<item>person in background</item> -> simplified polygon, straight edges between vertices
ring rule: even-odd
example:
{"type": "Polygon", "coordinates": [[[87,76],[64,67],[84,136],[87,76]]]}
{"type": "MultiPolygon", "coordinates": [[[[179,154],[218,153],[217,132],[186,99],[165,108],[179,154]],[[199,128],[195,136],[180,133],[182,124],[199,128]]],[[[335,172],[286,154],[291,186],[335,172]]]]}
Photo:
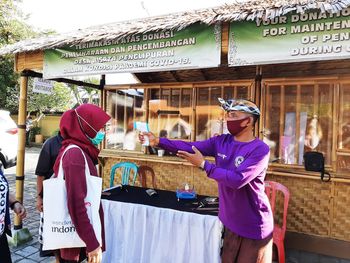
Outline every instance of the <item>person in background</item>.
{"type": "Polygon", "coordinates": [[[9,209],[11,209],[23,220],[26,216],[26,210],[24,206],[20,202],[16,200],[14,195],[9,193],[9,185],[4,175],[2,165],[0,161],[0,257],[1,263],[12,263],[11,254],[9,248],[6,234],[11,236],[10,221],[10,216],[9,209]]]}
{"type": "MultiPolygon", "coordinates": [[[[42,238],[41,233],[42,235],[43,213],[42,215],[43,209],[43,181],[50,178],[53,174],[53,167],[59,152],[63,138],[58,131],[58,134],[46,140],[40,152],[35,172],[37,176],[37,194],[36,207],[40,214],[39,239],[40,244],[41,242],[40,251],[40,257],[50,256],[54,255],[52,251],[42,251],[42,238]]],[[[58,254],[55,254],[57,261],[58,259],[58,254]]]]}
{"type": "Polygon", "coordinates": [[[34,123],[38,124],[41,119],[44,115],[45,114],[39,114],[41,115],[34,119],[30,116],[30,112],[29,112],[26,119],[26,146],[30,146],[30,134],[33,127],[35,126],[34,123]]]}
{"type": "Polygon", "coordinates": [[[159,136],[159,137],[166,138],[168,137],[168,133],[167,130],[162,129],[161,131],[160,129],[159,136]]]}
{"type": "Polygon", "coordinates": [[[305,146],[312,150],[313,152],[318,147],[321,142],[323,135],[323,133],[321,125],[319,119],[317,115],[314,115],[309,124],[307,128],[307,132],[305,138],[305,146]]]}
{"type": "Polygon", "coordinates": [[[31,116],[28,116],[26,120],[26,146],[30,146],[30,130],[32,129],[33,125],[33,121],[31,116]]]}
{"type": "MultiPolygon", "coordinates": [[[[84,199],[87,193],[84,156],[79,148],[72,148],[67,151],[62,159],[62,163],[67,191],[67,196],[68,210],[73,223],[79,236],[86,244],[86,248],[70,248],[60,249],[60,262],[80,262],[88,255],[88,262],[100,263],[102,259],[102,250],[103,244],[99,244],[87,214],[84,199]]],[[[83,104],[72,110],[68,110],[62,115],[60,123],[60,132],[63,139],[62,144],[53,169],[55,174],[58,174],[58,169],[61,161],[61,157],[66,148],[70,145],[75,145],[80,147],[84,153],[92,176],[98,176],[95,164],[97,164],[99,151],[98,146],[104,138],[104,132],[100,131],[111,117],[99,107],[92,104],[83,104]]],[[[102,240],[104,235],[103,230],[103,215],[102,208],[100,205],[100,213],[102,225],[102,240]]]]}
{"type": "Polygon", "coordinates": [[[224,100],[219,98],[222,108],[227,112],[225,117],[230,134],[224,134],[202,141],[188,142],[155,137],[153,133],[140,134],[139,139],[143,144],[144,136],[148,136],[150,145],[159,147],[169,151],[176,152],[178,156],[185,159],[204,170],[209,178],[217,181],[219,194],[219,217],[224,226],[224,239],[222,255],[222,262],[253,263],[272,263],[272,255],[273,216],[268,198],[265,193],[264,181],[269,160],[269,147],[262,141],[254,136],[254,126],[260,115],[260,110],[253,102],[246,100],[224,100]],[[202,155],[215,157],[215,163],[208,162],[202,155]]]}
{"type": "MultiPolygon", "coordinates": [[[[160,129],[159,136],[161,138],[168,138],[168,134],[167,130],[163,130],[165,129],[161,130],[160,129]]],[[[164,151],[164,155],[167,156],[174,156],[177,154],[169,151],[164,151]]]]}
{"type": "Polygon", "coordinates": [[[137,145],[138,142],[136,130],[135,132],[134,127],[134,123],[132,115],[127,118],[127,122],[126,131],[123,140],[123,150],[129,150],[134,151],[132,150],[137,150],[137,147],[141,145],[137,145]]]}
{"type": "MultiPolygon", "coordinates": [[[[167,130],[162,129],[161,131],[160,129],[159,136],[161,138],[166,138],[168,137],[168,133],[167,130]]],[[[152,154],[156,154],[157,156],[158,152],[158,149],[156,148],[154,148],[150,146],[148,146],[149,152],[152,154]]],[[[174,155],[173,153],[166,151],[165,150],[164,155],[174,155]]]]}

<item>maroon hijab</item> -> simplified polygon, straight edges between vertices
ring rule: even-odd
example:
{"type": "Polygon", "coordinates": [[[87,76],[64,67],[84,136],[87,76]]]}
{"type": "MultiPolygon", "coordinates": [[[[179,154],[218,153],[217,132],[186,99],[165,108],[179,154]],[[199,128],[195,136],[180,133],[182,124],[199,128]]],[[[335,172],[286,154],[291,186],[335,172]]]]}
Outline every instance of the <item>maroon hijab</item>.
{"type": "Polygon", "coordinates": [[[82,104],[74,110],[69,110],[64,113],[61,118],[60,123],[60,133],[63,138],[62,145],[57,158],[54,167],[54,171],[57,175],[60,160],[63,152],[68,145],[74,144],[80,147],[83,151],[89,155],[93,162],[97,163],[97,158],[99,153],[99,149],[94,145],[92,143],[87,136],[93,139],[96,135],[96,131],[99,131],[106,123],[111,117],[106,113],[99,107],[95,105],[91,104],[82,104]],[[77,113],[83,118],[86,122],[80,119],[80,123],[79,124],[77,113]],[[89,125],[85,123],[87,122],[96,130],[94,131],[89,125]]]}

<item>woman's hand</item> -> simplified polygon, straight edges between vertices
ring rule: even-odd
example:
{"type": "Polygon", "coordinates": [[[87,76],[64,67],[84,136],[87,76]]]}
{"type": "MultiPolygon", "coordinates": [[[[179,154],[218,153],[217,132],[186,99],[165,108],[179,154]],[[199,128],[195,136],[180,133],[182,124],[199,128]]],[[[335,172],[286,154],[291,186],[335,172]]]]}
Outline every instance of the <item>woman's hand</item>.
{"type": "Polygon", "coordinates": [[[43,199],[42,197],[38,195],[37,197],[36,204],[36,208],[39,212],[43,212],[43,199]]]}
{"type": "Polygon", "coordinates": [[[145,141],[145,137],[147,136],[149,141],[149,146],[156,147],[159,143],[159,138],[155,136],[152,132],[144,132],[139,134],[139,139],[142,145],[145,141]]]}
{"type": "Polygon", "coordinates": [[[194,152],[194,154],[189,153],[185,151],[179,151],[177,152],[177,156],[178,156],[185,159],[194,165],[200,167],[202,163],[204,160],[204,158],[200,151],[194,146],[192,146],[192,148],[194,152]]]}
{"type": "Polygon", "coordinates": [[[13,211],[22,219],[24,219],[26,216],[26,210],[24,206],[19,202],[16,202],[13,207],[13,211]]]}
{"type": "Polygon", "coordinates": [[[94,250],[88,253],[88,263],[101,263],[102,259],[102,251],[101,247],[99,247],[94,250]]]}

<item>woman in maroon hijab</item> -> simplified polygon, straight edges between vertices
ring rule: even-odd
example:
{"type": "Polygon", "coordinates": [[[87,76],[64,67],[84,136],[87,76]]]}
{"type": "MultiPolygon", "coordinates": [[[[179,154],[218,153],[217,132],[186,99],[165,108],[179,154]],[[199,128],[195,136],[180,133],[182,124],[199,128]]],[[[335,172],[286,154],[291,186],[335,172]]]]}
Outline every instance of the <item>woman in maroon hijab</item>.
{"type": "MultiPolygon", "coordinates": [[[[84,203],[84,199],[87,193],[85,174],[85,163],[84,158],[81,152],[78,148],[72,148],[67,151],[62,160],[62,165],[64,172],[66,186],[67,190],[68,208],[71,218],[81,239],[85,242],[87,248],[69,248],[60,250],[60,262],[79,262],[87,253],[88,258],[88,262],[100,263],[102,258],[102,249],[95,235],[93,228],[89,220],[84,203]]],[[[99,152],[97,146],[103,139],[104,133],[100,131],[111,117],[99,107],[91,104],[82,104],[74,110],[69,110],[64,113],[60,122],[60,132],[63,138],[62,145],[54,166],[54,172],[58,175],[58,169],[62,154],[67,146],[73,144],[79,146],[83,151],[87,160],[91,175],[97,176],[97,171],[95,166],[99,152]]],[[[101,207],[100,208],[100,215],[103,215],[101,207]]],[[[100,221],[103,222],[102,216],[100,221]]]]}

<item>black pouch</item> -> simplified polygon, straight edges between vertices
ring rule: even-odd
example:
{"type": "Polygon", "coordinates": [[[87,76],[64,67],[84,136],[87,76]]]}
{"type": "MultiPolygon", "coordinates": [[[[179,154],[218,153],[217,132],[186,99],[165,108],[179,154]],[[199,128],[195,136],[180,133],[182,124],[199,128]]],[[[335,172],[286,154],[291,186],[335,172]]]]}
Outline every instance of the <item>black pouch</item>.
{"type": "Polygon", "coordinates": [[[313,151],[304,153],[304,166],[306,171],[310,171],[319,172],[321,173],[321,180],[327,182],[331,180],[331,175],[327,172],[325,171],[324,166],[324,157],[322,153],[318,152],[311,152],[313,151]]]}

